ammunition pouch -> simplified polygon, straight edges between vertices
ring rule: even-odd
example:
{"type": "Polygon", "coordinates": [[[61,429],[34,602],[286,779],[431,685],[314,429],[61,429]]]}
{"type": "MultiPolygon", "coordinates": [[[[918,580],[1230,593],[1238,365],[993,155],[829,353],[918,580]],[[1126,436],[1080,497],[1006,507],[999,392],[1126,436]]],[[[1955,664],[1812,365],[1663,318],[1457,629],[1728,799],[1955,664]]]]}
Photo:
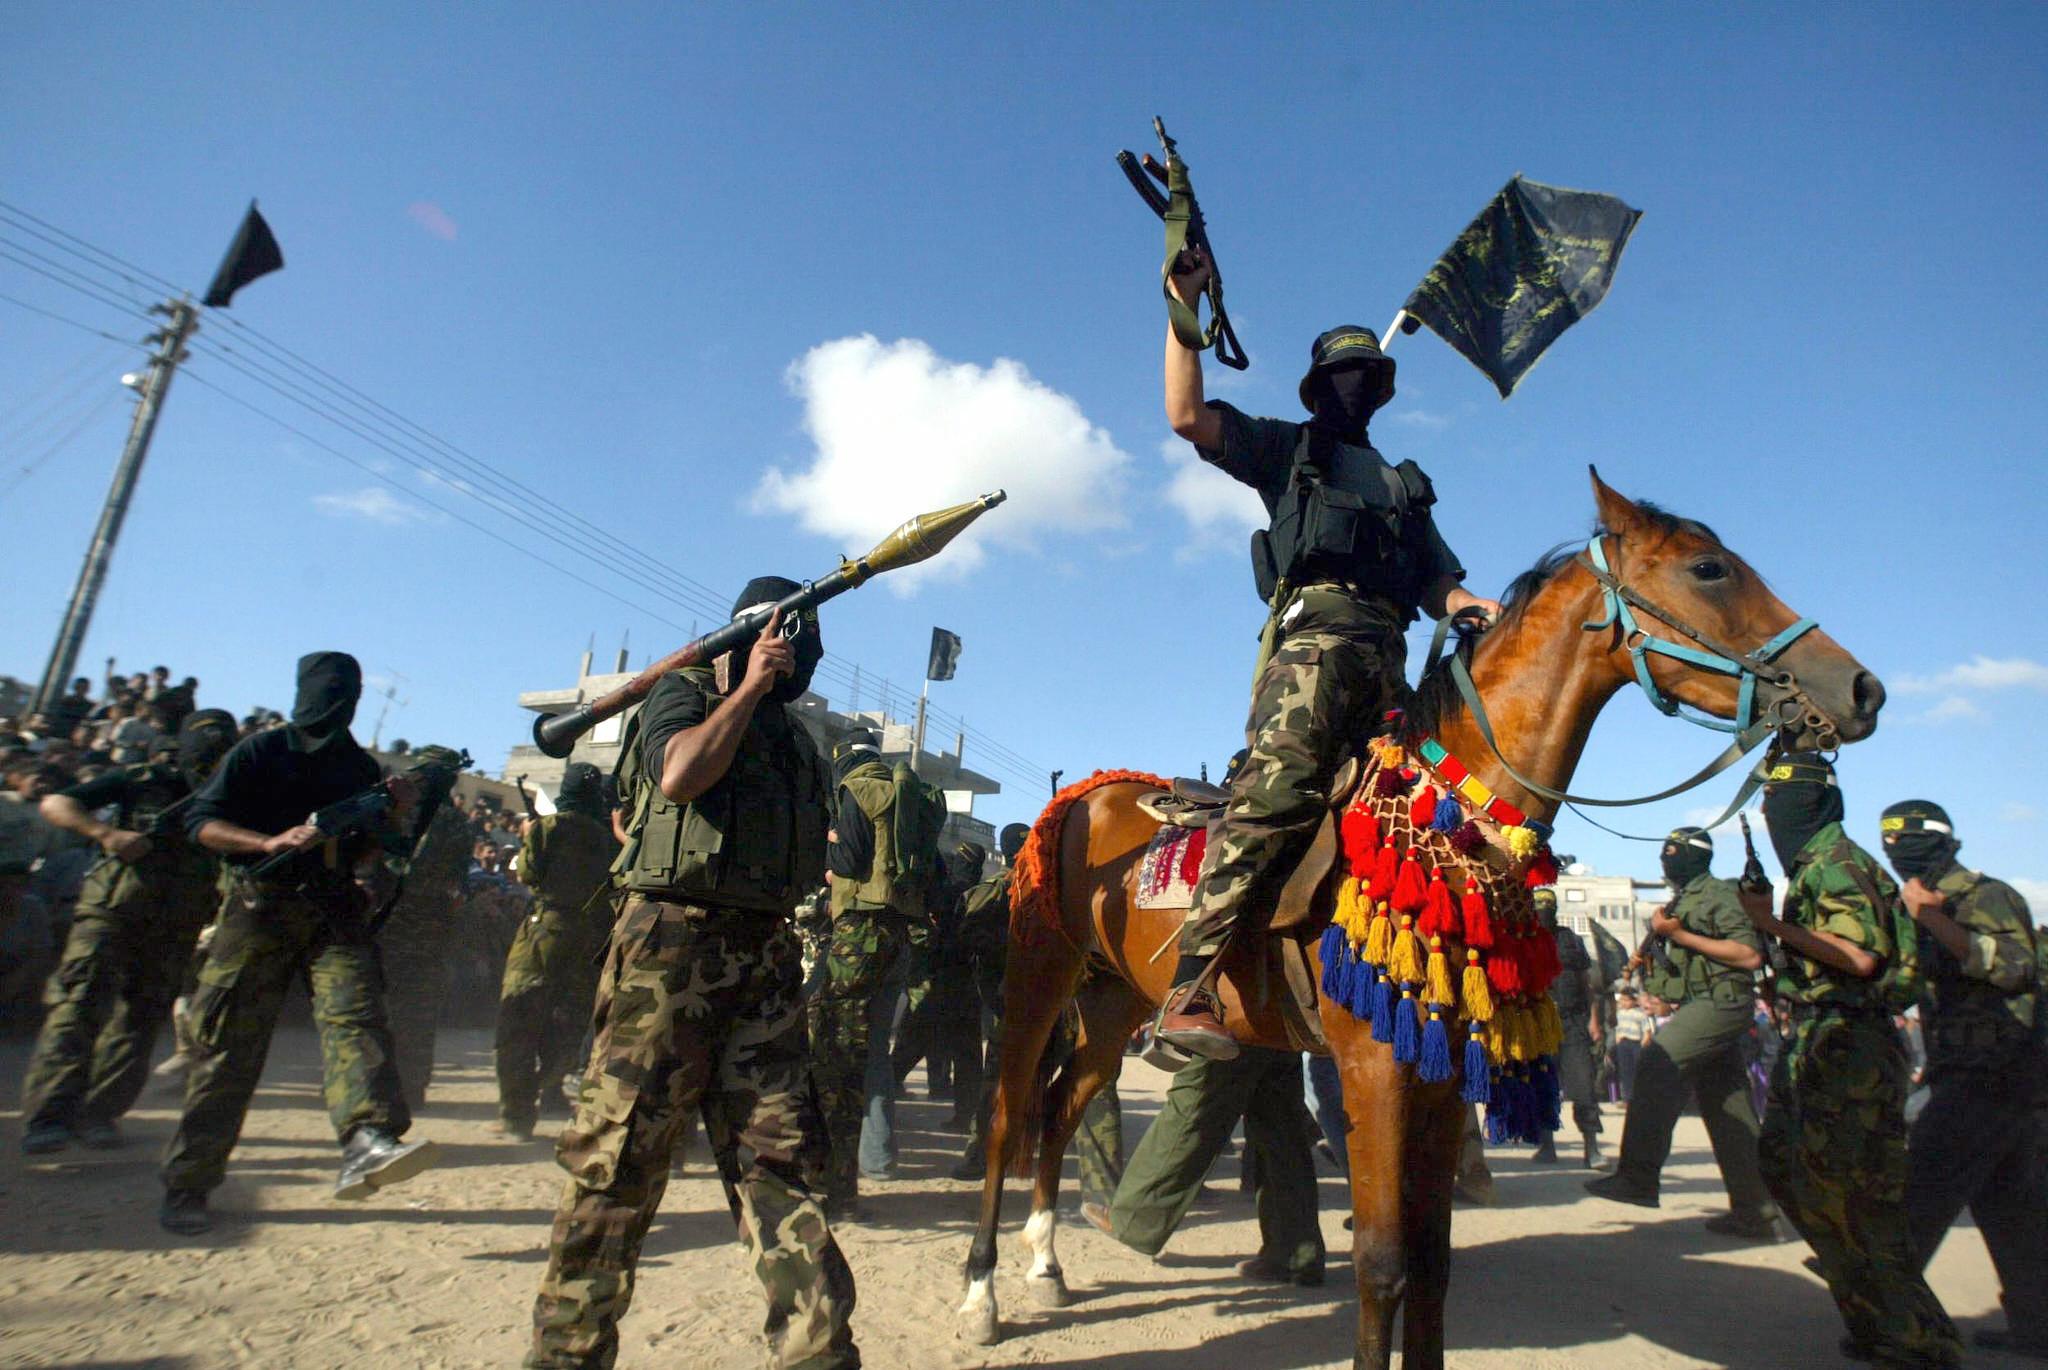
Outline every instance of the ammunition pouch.
{"type": "Polygon", "coordinates": [[[1428,477],[1412,459],[1393,467],[1372,447],[1344,444],[1311,426],[1304,426],[1287,487],[1279,498],[1271,528],[1253,540],[1254,575],[1263,584],[1269,566],[1275,579],[1298,585],[1324,580],[1348,582],[1367,594],[1382,596],[1412,610],[1421,596],[1429,516],[1436,497],[1428,477]]]}

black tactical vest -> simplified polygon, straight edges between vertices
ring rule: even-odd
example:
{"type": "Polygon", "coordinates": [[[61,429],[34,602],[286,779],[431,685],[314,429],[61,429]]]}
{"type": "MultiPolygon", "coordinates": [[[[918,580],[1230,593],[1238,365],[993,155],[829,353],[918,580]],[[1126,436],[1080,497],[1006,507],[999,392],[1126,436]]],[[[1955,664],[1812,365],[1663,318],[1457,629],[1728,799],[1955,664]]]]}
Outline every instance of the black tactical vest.
{"type": "Polygon", "coordinates": [[[1280,579],[1294,586],[1321,581],[1349,582],[1362,591],[1413,608],[1421,599],[1428,560],[1429,510],[1436,500],[1429,478],[1412,459],[1393,467],[1371,445],[1352,446],[1312,423],[1302,426],[1287,486],[1277,499],[1270,529],[1254,536],[1254,569],[1260,594],[1270,602],[1280,579]]]}

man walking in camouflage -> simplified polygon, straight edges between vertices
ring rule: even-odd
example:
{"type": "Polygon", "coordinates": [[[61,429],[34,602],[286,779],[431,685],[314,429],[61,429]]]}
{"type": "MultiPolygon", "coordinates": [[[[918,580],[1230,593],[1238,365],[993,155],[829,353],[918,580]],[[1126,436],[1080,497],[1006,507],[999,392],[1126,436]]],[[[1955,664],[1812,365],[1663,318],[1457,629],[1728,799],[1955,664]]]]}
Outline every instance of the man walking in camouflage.
{"type": "Polygon", "coordinates": [[[1763,1177],[1784,1212],[1810,1244],[1848,1330],[1844,1353],[1888,1367],[1948,1367],[1961,1359],[1958,1332],[1921,1275],[1906,1216],[1905,1061],[1886,1000],[1886,974],[1899,978],[1911,952],[1895,938],[1896,887],[1873,859],[1849,840],[1840,825],[1844,807],[1832,765],[1816,752],[1781,757],[1770,770],[1762,806],[1787,882],[1782,917],[1772,915],[1769,888],[1741,888],[1742,907],[1760,931],[1781,941],[1789,955],[1777,992],[1794,1010],[1794,1030],[1774,1069],[1759,1148],[1763,1177]]]}
{"type": "MultiPolygon", "coordinates": [[[[1534,891],[1535,906],[1542,925],[1557,942],[1561,971],[1547,991],[1558,1009],[1562,1038],[1556,1058],[1561,1097],[1571,1104],[1574,1121],[1582,1140],[1582,1157],[1585,1168],[1600,1168],[1604,1163],[1597,1140],[1602,1130],[1599,1108],[1594,1092],[1593,1050],[1600,1028],[1593,1008],[1592,963],[1582,939],[1571,928],[1559,926],[1555,891],[1547,888],[1534,891]]],[[[1558,1162],[1554,1135],[1547,1132],[1532,1159],[1544,1163],[1558,1162]]]]}
{"type": "MultiPolygon", "coordinates": [[[[666,1187],[673,1147],[687,1119],[702,1107],[713,1149],[733,1154],[738,1232],[768,1301],[767,1335],[775,1365],[806,1370],[846,1370],[861,1364],[849,1323],[856,1299],[852,1275],[801,1175],[802,1159],[817,1140],[808,1134],[801,960],[789,910],[823,878],[828,796],[825,765],[793,709],[823,654],[815,615],[807,610],[793,645],[773,613],[754,642],[708,669],[688,668],[663,677],[627,731],[618,774],[635,816],[621,869],[628,900],[608,946],[595,1015],[596,1040],[574,1117],[557,1142],[557,1158],[569,1175],[556,1216],[527,1365],[537,1367],[609,1367],[618,1355],[618,1325],[631,1301],[637,1255],[666,1187]]],[[[797,591],[795,582],[766,576],[748,584],[734,614],[797,591]]]]}
{"type": "Polygon", "coordinates": [[[59,1151],[72,1140],[100,1150],[121,1144],[116,1121],[132,1107],[148,1074],[151,1049],[178,990],[199,931],[211,917],[218,899],[216,859],[185,838],[180,810],[236,740],[233,718],[211,709],[186,718],[171,756],[145,766],[121,767],[41,800],[41,813],[50,823],[96,842],[106,854],[85,881],[61,963],[45,992],[48,1009],[23,1083],[24,1152],[33,1155],[59,1151]],[[116,809],[110,824],[92,816],[110,805],[116,809]]]}
{"type": "Polygon", "coordinates": [[[1969,1209],[1999,1275],[2008,1328],[1976,1332],[1977,1344],[2048,1359],[2048,1174],[2048,1139],[2042,1125],[2048,1067],[2042,1048],[2041,967],[2048,955],[2025,901],[2010,885],[1961,866],[1952,821],[1941,805],[1910,799],[1886,808],[1879,823],[1885,855],[1904,883],[1901,896],[1920,929],[1925,984],[1920,1003],[1929,1096],[1910,1131],[1905,1203],[1913,1244],[1923,1269],[1964,1207],[1969,1209]]]}
{"type": "MultiPolygon", "coordinates": [[[[1165,349],[1165,404],[1170,425],[1206,461],[1259,491],[1273,524],[1254,538],[1254,576],[1270,610],[1246,733],[1250,754],[1212,831],[1156,1036],[1184,1050],[1224,1061],[1237,1053],[1206,983],[1209,966],[1238,927],[1259,928],[1328,811],[1335,771],[1357,749],[1404,687],[1405,629],[1421,609],[1437,617],[1471,607],[1497,614],[1499,606],[1462,589],[1463,570],[1432,522],[1433,487],[1413,461],[1391,465],[1369,444],[1368,420],[1394,393],[1394,366],[1369,330],[1347,325],[1318,336],[1298,394],[1313,418],[1307,424],[1251,418],[1221,401],[1204,402],[1200,356],[1168,328],[1165,349]]],[[[1207,261],[1191,252],[1177,262],[1169,286],[1184,302],[1198,298],[1211,273],[1207,261]]]]}
{"type": "Polygon", "coordinates": [[[402,869],[402,889],[378,934],[378,947],[397,1070],[410,1108],[422,1109],[433,1069],[435,1040],[448,972],[448,953],[459,899],[470,862],[471,829],[460,809],[450,801],[453,785],[469,760],[466,752],[435,745],[413,751],[405,773],[419,790],[412,830],[416,835],[402,869]]]}
{"type": "Polygon", "coordinates": [[[596,962],[611,926],[612,905],[603,896],[617,849],[602,796],[602,780],[596,766],[576,761],[565,768],[554,813],[527,820],[516,875],[533,893],[533,903],[517,931],[506,961],[496,1027],[495,1052],[499,1099],[495,1131],[522,1141],[532,1137],[540,1107],[558,1098],[557,1085],[574,1063],[589,1019],[598,977],[596,962]]]}

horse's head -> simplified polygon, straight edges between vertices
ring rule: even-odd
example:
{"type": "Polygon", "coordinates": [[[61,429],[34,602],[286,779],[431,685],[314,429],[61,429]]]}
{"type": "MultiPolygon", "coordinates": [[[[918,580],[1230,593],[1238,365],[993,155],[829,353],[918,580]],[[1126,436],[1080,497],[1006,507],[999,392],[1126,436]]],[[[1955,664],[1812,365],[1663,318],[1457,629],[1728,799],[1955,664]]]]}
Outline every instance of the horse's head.
{"type": "Polygon", "coordinates": [[[1782,722],[1793,747],[1826,747],[1858,740],[1873,732],[1886,695],[1879,679],[1821,629],[1792,630],[1804,621],[1769,589],[1760,575],[1705,526],[1632,501],[1606,486],[1594,471],[1592,481],[1605,538],[1600,539],[1607,564],[1605,604],[1613,610],[1619,597],[1623,610],[1614,626],[1610,661],[1625,680],[1638,682],[1646,669],[1655,687],[1651,697],[1683,703],[1723,719],[1739,718],[1746,672],[1713,667],[1700,658],[1736,658],[1732,664],[1753,668],[1753,716],[1782,722]],[[1654,645],[1639,651],[1653,637],[1680,649],[1670,653],[1654,645]],[[1625,631],[1631,617],[1639,632],[1625,631]]]}

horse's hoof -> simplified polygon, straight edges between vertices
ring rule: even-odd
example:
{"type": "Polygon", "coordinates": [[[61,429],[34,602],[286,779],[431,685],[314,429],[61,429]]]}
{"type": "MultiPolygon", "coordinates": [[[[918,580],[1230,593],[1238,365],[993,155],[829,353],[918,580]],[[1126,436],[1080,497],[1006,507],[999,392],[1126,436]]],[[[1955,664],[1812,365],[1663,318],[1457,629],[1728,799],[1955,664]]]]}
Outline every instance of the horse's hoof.
{"type": "Polygon", "coordinates": [[[959,1311],[958,1332],[960,1339],[974,1345],[989,1346],[997,1344],[1001,1339],[1000,1323],[994,1307],[984,1303],[977,1306],[964,1307],[959,1311]]]}
{"type": "Polygon", "coordinates": [[[1039,1308],[1052,1309],[1063,1308],[1072,1301],[1062,1273],[1054,1272],[1048,1275],[1026,1277],[1025,1290],[1032,1303],[1039,1308]]]}

